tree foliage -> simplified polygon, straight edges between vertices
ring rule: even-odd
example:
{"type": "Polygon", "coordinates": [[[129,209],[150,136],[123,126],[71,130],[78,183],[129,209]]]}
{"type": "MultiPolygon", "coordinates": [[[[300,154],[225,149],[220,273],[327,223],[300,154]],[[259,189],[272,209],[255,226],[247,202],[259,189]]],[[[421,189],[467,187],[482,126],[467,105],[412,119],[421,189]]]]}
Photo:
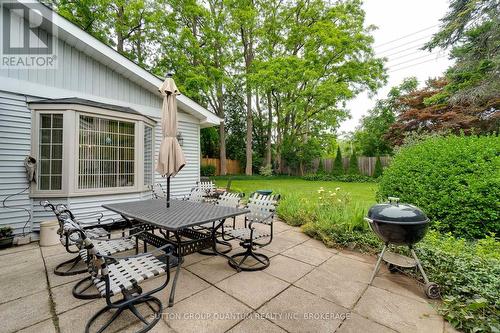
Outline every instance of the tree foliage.
{"type": "Polygon", "coordinates": [[[332,175],[337,176],[343,175],[344,174],[344,170],[342,156],[340,148],[340,146],[338,146],[337,151],[334,162],[332,168],[332,175]]]}
{"type": "Polygon", "coordinates": [[[351,175],[360,175],[358,162],[358,157],[355,150],[353,152],[350,157],[349,162],[348,174],[351,175]]]}
{"type": "Polygon", "coordinates": [[[369,111],[367,115],[362,118],[361,123],[354,134],[354,140],[356,145],[364,156],[376,156],[382,154],[392,154],[393,149],[393,145],[386,136],[389,129],[394,123],[399,112],[404,111],[406,106],[399,103],[399,98],[416,90],[418,83],[416,77],[406,79],[398,86],[392,88],[385,99],[377,100],[375,107],[369,111]]]}

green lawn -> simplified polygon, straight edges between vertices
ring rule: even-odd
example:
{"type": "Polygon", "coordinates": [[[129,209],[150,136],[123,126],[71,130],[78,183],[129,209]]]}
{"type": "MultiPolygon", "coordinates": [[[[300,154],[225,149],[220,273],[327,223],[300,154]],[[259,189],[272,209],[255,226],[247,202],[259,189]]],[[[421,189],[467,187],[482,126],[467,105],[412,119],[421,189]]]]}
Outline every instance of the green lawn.
{"type": "MultiPolygon", "coordinates": [[[[325,181],[309,181],[298,178],[288,177],[269,177],[269,178],[254,176],[246,178],[238,176],[233,178],[231,186],[232,191],[244,192],[246,196],[257,190],[268,189],[285,196],[290,193],[299,194],[305,198],[309,198],[313,196],[317,197],[319,188],[323,187],[325,191],[334,190],[338,187],[343,191],[348,191],[351,195],[352,201],[367,207],[375,203],[375,193],[377,189],[377,183],[348,183],[325,181]]],[[[223,177],[216,177],[216,183],[218,187],[225,187],[227,183],[227,178],[223,177]]]]}

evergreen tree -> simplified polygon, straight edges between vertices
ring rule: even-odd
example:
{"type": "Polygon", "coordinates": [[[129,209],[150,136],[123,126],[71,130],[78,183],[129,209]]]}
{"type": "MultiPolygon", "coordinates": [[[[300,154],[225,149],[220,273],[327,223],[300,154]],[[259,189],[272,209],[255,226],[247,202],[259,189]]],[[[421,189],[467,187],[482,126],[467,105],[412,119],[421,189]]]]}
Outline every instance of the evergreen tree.
{"type": "Polygon", "coordinates": [[[377,156],[375,167],[373,175],[374,178],[377,178],[381,176],[383,172],[383,167],[381,161],[380,156],[377,156]]]}
{"type": "Polygon", "coordinates": [[[332,174],[335,176],[339,176],[344,174],[344,171],[342,157],[340,147],[338,147],[337,152],[332,170],[332,174]]]}
{"type": "Polygon", "coordinates": [[[357,155],[355,151],[351,154],[350,159],[348,173],[351,175],[356,175],[360,174],[359,169],[357,155]]]}
{"type": "Polygon", "coordinates": [[[318,167],[316,173],[320,175],[325,174],[324,161],[321,159],[319,159],[318,167]]]}

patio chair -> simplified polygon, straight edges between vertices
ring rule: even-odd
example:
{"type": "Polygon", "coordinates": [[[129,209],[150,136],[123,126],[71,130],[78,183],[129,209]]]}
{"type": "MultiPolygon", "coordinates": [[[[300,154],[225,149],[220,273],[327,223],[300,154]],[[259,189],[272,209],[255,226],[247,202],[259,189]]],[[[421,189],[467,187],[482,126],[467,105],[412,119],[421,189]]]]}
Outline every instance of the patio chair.
{"type": "MultiPolygon", "coordinates": [[[[220,195],[215,204],[216,205],[227,207],[232,207],[236,208],[239,207],[241,199],[244,195],[244,193],[233,193],[227,192],[220,195]]],[[[218,252],[225,253],[223,254],[230,252],[232,249],[232,245],[228,242],[221,239],[217,239],[216,242],[228,248],[225,249],[218,252]]],[[[215,227],[216,222],[209,222],[211,223],[206,223],[197,228],[199,229],[204,229],[210,231],[215,227]]],[[[224,232],[224,228],[229,229],[229,228],[234,229],[236,222],[236,216],[231,219],[233,220],[232,225],[223,225],[220,232],[222,236],[224,232]]],[[[215,255],[212,249],[207,249],[199,251],[200,254],[209,255],[215,255]]]]}
{"type": "Polygon", "coordinates": [[[197,187],[194,187],[188,195],[183,197],[183,200],[186,200],[196,202],[204,202],[205,198],[205,191],[197,187]]]}
{"type": "Polygon", "coordinates": [[[228,261],[233,268],[248,271],[253,271],[265,269],[269,266],[270,262],[269,258],[264,254],[255,252],[254,249],[264,247],[270,244],[273,238],[273,221],[276,208],[280,198],[280,195],[262,195],[255,193],[250,197],[246,208],[251,211],[245,217],[244,228],[234,228],[223,233],[223,239],[227,241],[232,239],[236,239],[240,240],[240,246],[247,250],[230,256],[234,261],[228,261]],[[252,266],[245,263],[248,258],[254,258],[258,263],[252,266]],[[264,242],[256,242],[262,239],[268,239],[264,242]],[[259,229],[256,228],[257,224],[261,226],[259,229]],[[239,262],[235,259],[242,258],[239,262]]]}
{"type": "Polygon", "coordinates": [[[152,329],[161,318],[163,306],[160,300],[152,295],[162,290],[168,285],[170,278],[169,266],[174,250],[174,246],[169,244],[160,247],[151,252],[118,258],[101,253],[94,240],[90,239],[82,229],[71,220],[66,220],[65,227],[70,236],[81,249],[87,252],[87,264],[91,279],[93,283],[99,292],[100,296],[106,300],[106,306],[93,315],[87,323],[85,332],[89,332],[98,319],[108,312],[113,312],[112,316],[98,328],[98,332],[103,332],[118,318],[122,312],[128,310],[144,324],[138,332],[146,332],[152,329]],[[159,286],[145,292],[139,285],[145,281],[162,275],[166,276],[164,282],[159,286]],[[145,308],[150,310],[154,313],[144,316],[139,310],[138,305],[145,304],[145,308]],[[154,256],[157,252],[161,256],[154,256]]]}
{"type": "MultiPolygon", "coordinates": [[[[75,243],[69,239],[68,235],[63,233],[64,221],[68,218],[72,220],[83,229],[86,230],[88,236],[92,238],[100,238],[107,237],[109,240],[111,237],[110,228],[115,221],[114,219],[103,219],[103,213],[98,213],[78,214],[78,220],[75,215],[64,205],[57,205],[51,204],[48,200],[40,203],[44,208],[45,210],[50,209],[55,215],[59,224],[58,234],[59,234],[61,243],[65,248],[66,252],[74,254],[78,254],[73,258],[63,262],[56,266],[53,273],[59,276],[67,276],[81,274],[86,272],[86,269],[77,269],[77,266],[82,260],[78,250],[74,248],[75,243]]],[[[120,226],[123,227],[123,222],[119,221],[120,226]]],[[[122,237],[124,232],[122,228],[122,237]]]]}
{"type": "Polygon", "coordinates": [[[154,199],[165,199],[166,197],[166,192],[163,187],[160,183],[156,183],[156,184],[150,186],[150,188],[153,200],[154,199]]]}

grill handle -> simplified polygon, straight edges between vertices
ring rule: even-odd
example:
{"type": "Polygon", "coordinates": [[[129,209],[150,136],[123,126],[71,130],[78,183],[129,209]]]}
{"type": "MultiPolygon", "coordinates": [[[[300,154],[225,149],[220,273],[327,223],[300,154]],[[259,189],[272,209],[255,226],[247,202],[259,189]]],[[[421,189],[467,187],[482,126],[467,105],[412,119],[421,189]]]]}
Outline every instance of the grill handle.
{"type": "Polygon", "coordinates": [[[394,203],[398,204],[400,202],[400,198],[396,197],[393,197],[389,196],[388,199],[389,203],[394,203]]]}
{"type": "Polygon", "coordinates": [[[370,224],[374,223],[373,222],[373,220],[367,217],[364,217],[364,220],[370,224]]]}

